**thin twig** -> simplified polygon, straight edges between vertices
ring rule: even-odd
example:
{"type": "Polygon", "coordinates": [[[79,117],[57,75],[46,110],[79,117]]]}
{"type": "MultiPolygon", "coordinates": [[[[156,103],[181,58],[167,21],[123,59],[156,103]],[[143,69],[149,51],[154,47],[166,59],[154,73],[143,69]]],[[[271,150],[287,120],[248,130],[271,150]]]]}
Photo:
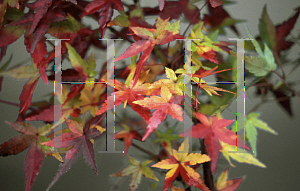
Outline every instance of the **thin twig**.
{"type": "Polygon", "coordinates": [[[190,22],[188,26],[185,30],[183,34],[183,36],[184,36],[188,29],[192,24],[193,20],[197,17],[196,16],[200,15],[201,10],[205,7],[208,2],[208,0],[207,0],[203,6],[198,10],[200,11],[196,13],[190,22]]]}

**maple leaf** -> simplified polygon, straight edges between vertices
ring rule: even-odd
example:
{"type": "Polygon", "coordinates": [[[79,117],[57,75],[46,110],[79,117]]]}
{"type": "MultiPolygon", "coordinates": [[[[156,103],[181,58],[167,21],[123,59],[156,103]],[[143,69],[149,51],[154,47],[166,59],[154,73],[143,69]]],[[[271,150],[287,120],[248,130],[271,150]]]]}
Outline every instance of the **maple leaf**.
{"type": "Polygon", "coordinates": [[[222,149],[221,151],[225,158],[227,159],[231,166],[235,167],[230,161],[230,157],[237,161],[241,163],[246,163],[251,164],[264,168],[266,168],[267,167],[252,155],[245,150],[238,147],[227,144],[221,141],[220,142],[222,149]]]}
{"type": "Polygon", "coordinates": [[[183,114],[181,106],[175,103],[182,100],[182,96],[178,97],[180,98],[175,99],[170,92],[167,86],[163,86],[161,89],[161,97],[157,96],[151,96],[150,98],[146,98],[142,100],[132,102],[141,105],[150,109],[157,109],[152,115],[149,122],[147,127],[147,131],[144,136],[142,140],[143,141],[148,137],[151,132],[153,132],[166,117],[167,114],[171,115],[174,119],[178,119],[179,121],[183,121],[183,114]]]}
{"type": "Polygon", "coordinates": [[[285,38],[290,32],[293,29],[294,25],[295,24],[300,13],[300,11],[298,10],[293,17],[292,17],[288,20],[279,25],[278,25],[275,27],[276,31],[275,40],[276,42],[274,47],[274,51],[278,53],[281,51],[285,50],[291,47],[294,43],[295,42],[286,41],[285,38]]]}
{"type": "Polygon", "coordinates": [[[132,143],[132,139],[142,140],[140,139],[142,138],[141,136],[137,131],[131,128],[127,125],[123,123],[120,124],[123,126],[124,130],[121,131],[117,133],[114,137],[114,139],[123,139],[125,146],[125,151],[123,155],[123,157],[125,156],[129,148],[132,143]]]}
{"type": "Polygon", "coordinates": [[[211,75],[225,71],[231,70],[233,69],[225,69],[218,71],[212,72],[218,68],[218,66],[215,67],[209,70],[205,70],[204,68],[200,68],[193,74],[192,75],[192,80],[198,84],[200,88],[204,89],[211,97],[213,93],[214,94],[220,96],[216,91],[221,91],[230,93],[234,94],[236,94],[232,92],[224,89],[212,86],[208,86],[202,78],[206,77],[207,76],[211,75]]]}
{"type": "MultiPolygon", "coordinates": [[[[188,131],[184,132],[181,136],[190,136],[194,138],[204,139],[204,141],[206,148],[207,152],[211,159],[211,167],[214,174],[215,174],[217,166],[218,159],[220,153],[219,153],[222,148],[219,141],[220,140],[231,145],[244,145],[242,141],[237,135],[237,134],[232,131],[227,129],[226,127],[231,124],[235,120],[219,119],[215,116],[207,118],[204,114],[200,113],[194,113],[195,117],[202,123],[198,123],[190,128],[188,131]]],[[[246,144],[244,148],[249,149],[249,148],[246,144]]]]}
{"type": "Polygon", "coordinates": [[[101,93],[103,96],[106,88],[104,84],[95,84],[94,87],[93,95],[91,91],[90,91],[86,89],[83,89],[83,91],[81,91],[80,97],[81,103],[80,101],[81,112],[82,114],[87,112],[89,109],[92,116],[95,117],[98,110],[98,108],[97,103],[99,102],[101,93]]]}
{"type": "MultiPolygon", "coordinates": [[[[220,30],[220,34],[225,34],[225,32],[223,28],[226,26],[230,26],[231,29],[238,35],[239,35],[239,33],[234,25],[236,23],[241,22],[244,20],[240,20],[232,19],[225,9],[224,10],[223,5],[220,5],[216,7],[212,7],[219,4],[214,1],[213,4],[210,0],[210,5],[208,5],[209,15],[205,14],[204,17],[204,21],[206,25],[210,26],[212,31],[219,29],[220,30]]],[[[216,1],[220,2],[219,0],[216,1]]]]}
{"type": "Polygon", "coordinates": [[[172,149],[172,153],[169,155],[170,159],[166,159],[159,162],[151,166],[153,167],[171,170],[167,172],[164,184],[165,184],[164,187],[163,191],[166,191],[170,187],[172,183],[180,173],[181,176],[186,183],[191,186],[202,189],[204,191],[209,191],[209,190],[200,178],[200,176],[195,170],[188,166],[188,165],[192,165],[199,164],[210,161],[210,157],[204,154],[203,155],[199,153],[191,153],[189,154],[185,152],[184,151],[185,146],[189,147],[188,138],[180,145],[178,151],[172,149]]]}
{"type": "Polygon", "coordinates": [[[155,142],[153,143],[160,142],[161,142],[162,146],[169,152],[171,151],[171,141],[173,141],[181,138],[181,136],[174,134],[172,134],[172,133],[177,125],[178,123],[178,121],[177,121],[174,126],[170,128],[163,133],[158,130],[156,131],[157,133],[157,139],[153,141],[155,142]]]}
{"type": "Polygon", "coordinates": [[[190,37],[193,39],[202,39],[200,40],[193,40],[193,44],[192,42],[191,47],[192,53],[197,51],[198,55],[193,54],[192,57],[192,61],[197,65],[203,66],[202,65],[200,61],[200,64],[198,60],[199,56],[200,56],[214,63],[219,64],[219,63],[216,56],[216,52],[221,52],[225,53],[228,52],[225,45],[229,45],[224,42],[219,42],[216,40],[218,33],[215,33],[216,37],[212,36],[204,35],[202,31],[202,30],[206,30],[204,26],[203,27],[204,22],[199,22],[198,24],[194,25],[193,29],[191,31],[190,37]]]}
{"type": "Polygon", "coordinates": [[[223,171],[219,177],[218,181],[215,182],[215,186],[216,190],[221,191],[235,191],[240,185],[244,178],[244,177],[236,179],[228,180],[228,171],[229,167],[223,171]]]}
{"type": "Polygon", "coordinates": [[[165,20],[163,20],[159,17],[156,24],[156,29],[150,29],[138,27],[131,27],[130,29],[137,35],[144,39],[145,40],[140,40],[134,43],[119,57],[115,59],[115,62],[138,54],[142,52],[144,52],[141,56],[137,64],[137,66],[134,77],[134,81],[133,86],[137,83],[138,79],[138,77],[140,74],[143,68],[155,45],[161,45],[167,43],[168,43],[174,40],[174,38],[181,38],[181,35],[178,35],[180,26],[179,25],[179,21],[171,25],[170,26],[169,19],[165,20]],[[156,38],[154,38],[153,32],[156,32],[156,38]]]}
{"type": "Polygon", "coordinates": [[[107,100],[105,100],[105,102],[95,115],[99,115],[101,114],[112,108],[117,106],[124,102],[124,107],[125,107],[127,103],[131,106],[134,111],[138,112],[141,117],[142,117],[147,123],[150,118],[150,114],[151,114],[150,110],[139,105],[133,102],[139,100],[144,99],[144,96],[141,95],[147,95],[149,84],[143,84],[149,71],[141,75],[142,76],[143,76],[136,86],[133,87],[133,81],[131,81],[129,85],[127,85],[117,80],[111,81],[113,80],[108,80],[107,84],[113,87],[114,87],[120,91],[118,91],[113,93],[109,96],[114,96],[115,100],[114,104],[110,104],[110,107],[107,107],[107,100]]]}
{"type": "Polygon", "coordinates": [[[64,159],[64,163],[60,164],[58,172],[46,190],[49,190],[62,175],[69,170],[71,166],[75,163],[80,154],[82,154],[83,158],[87,164],[93,168],[95,174],[98,174],[97,168],[95,162],[94,149],[93,144],[90,140],[99,135],[98,128],[102,132],[106,130],[99,126],[98,127],[94,126],[90,127],[86,125],[84,128],[81,124],[76,121],[68,119],[65,119],[68,127],[71,132],[69,133],[64,133],[60,136],[56,136],[53,140],[48,141],[41,144],[43,145],[55,147],[55,142],[62,142],[61,146],[63,148],[72,146],[72,148],[66,152],[64,159]]]}
{"type": "Polygon", "coordinates": [[[26,155],[25,162],[24,173],[25,171],[25,190],[30,191],[35,180],[41,168],[43,159],[44,159],[43,152],[52,150],[48,147],[46,147],[41,145],[41,141],[42,142],[49,139],[45,137],[45,133],[51,126],[49,124],[39,128],[36,131],[36,128],[30,124],[27,123],[17,122],[16,123],[6,122],[8,124],[16,130],[22,134],[12,138],[0,145],[0,156],[5,156],[14,155],[19,153],[25,150],[29,147],[29,149],[26,155]]]}
{"type": "Polygon", "coordinates": [[[153,161],[149,160],[143,161],[140,165],[140,161],[137,160],[132,157],[129,156],[129,160],[132,165],[130,165],[124,169],[119,172],[115,174],[110,175],[110,177],[116,176],[118,177],[122,176],[121,177],[127,176],[132,174],[131,180],[129,185],[130,191],[135,191],[140,183],[142,175],[143,175],[148,178],[150,178],[154,180],[159,181],[155,176],[150,168],[146,166],[148,164],[153,161]]]}
{"type": "Polygon", "coordinates": [[[122,0],[96,0],[91,2],[84,8],[84,10],[79,18],[81,18],[84,16],[95,13],[96,12],[99,10],[101,10],[99,14],[99,18],[98,22],[100,26],[101,34],[101,38],[103,38],[104,34],[104,32],[108,23],[109,23],[113,14],[113,9],[119,10],[120,11],[124,11],[123,5],[121,1],[122,0]]]}
{"type": "Polygon", "coordinates": [[[257,135],[257,131],[255,127],[257,127],[266,131],[274,134],[277,135],[277,132],[270,128],[268,125],[257,118],[260,114],[258,113],[250,113],[246,116],[245,125],[246,135],[253,151],[255,157],[257,155],[256,148],[257,135]]]}
{"type": "MultiPolygon", "coordinates": [[[[25,29],[25,26],[12,26],[10,27],[4,27],[0,28],[0,44],[1,52],[0,59],[1,61],[4,51],[9,44],[11,44],[17,40],[23,33],[25,29]]],[[[25,14],[20,10],[16,9],[8,8],[4,18],[4,24],[9,21],[16,21],[20,19],[25,14]]],[[[0,26],[2,26],[1,21],[1,14],[0,17],[0,26]]]]}
{"type": "MultiPolygon", "coordinates": [[[[39,40],[46,34],[52,22],[56,22],[61,21],[67,19],[67,18],[63,10],[58,7],[53,8],[48,11],[47,12],[48,8],[47,8],[46,12],[41,15],[43,15],[41,19],[40,20],[36,21],[36,16],[33,12],[29,12],[23,17],[19,20],[15,22],[5,25],[5,27],[19,25],[27,25],[26,32],[27,36],[31,36],[29,35],[33,33],[33,40],[31,44],[27,44],[27,51],[31,53],[33,53],[39,40]],[[33,23],[37,21],[37,22],[38,22],[38,25],[33,28],[33,23]],[[29,26],[31,26],[30,30],[29,26]]],[[[33,6],[29,8],[35,8],[35,6],[33,6]]],[[[36,2],[35,3],[42,1],[40,0],[36,2]]],[[[42,11],[43,12],[38,12],[40,13],[44,12],[42,11]]],[[[25,41],[26,43],[26,38],[25,41]]]]}
{"type": "Polygon", "coordinates": [[[255,76],[262,77],[260,76],[265,76],[271,71],[275,70],[277,66],[275,62],[275,59],[273,54],[267,45],[268,44],[264,44],[264,54],[262,51],[260,46],[250,33],[248,27],[247,30],[250,38],[254,39],[251,41],[256,51],[259,55],[259,57],[253,56],[248,57],[247,55],[245,58],[245,68],[255,75],[255,76]]]}

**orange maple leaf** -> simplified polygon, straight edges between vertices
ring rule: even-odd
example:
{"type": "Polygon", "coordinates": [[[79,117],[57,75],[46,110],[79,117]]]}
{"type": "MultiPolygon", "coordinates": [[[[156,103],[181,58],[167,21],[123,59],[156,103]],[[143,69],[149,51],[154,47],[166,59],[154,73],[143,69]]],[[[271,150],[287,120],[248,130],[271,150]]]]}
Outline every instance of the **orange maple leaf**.
{"type": "Polygon", "coordinates": [[[210,161],[210,157],[204,154],[203,155],[199,153],[191,153],[189,154],[184,151],[185,144],[188,148],[189,146],[188,141],[188,137],[180,146],[178,150],[178,151],[172,149],[172,154],[169,155],[170,159],[166,159],[159,162],[151,166],[153,167],[171,170],[166,173],[165,183],[163,191],[167,191],[168,189],[179,174],[179,172],[181,176],[184,181],[189,185],[203,190],[204,191],[209,191],[209,190],[200,178],[200,175],[192,168],[187,165],[193,165],[202,163],[210,161]]]}
{"type": "Polygon", "coordinates": [[[124,102],[124,109],[125,107],[127,102],[131,106],[134,111],[138,112],[141,117],[147,122],[149,121],[151,113],[149,109],[143,107],[133,102],[135,101],[144,99],[144,95],[148,95],[149,89],[148,91],[148,87],[151,85],[149,84],[143,84],[149,71],[142,75],[142,80],[138,81],[137,85],[133,87],[133,82],[130,82],[129,86],[117,80],[108,80],[107,82],[109,86],[115,87],[118,91],[111,94],[110,97],[115,95],[114,99],[115,98],[114,104],[110,104],[110,107],[107,107],[107,99],[105,102],[95,115],[99,115],[105,112],[110,109],[119,105],[124,102]]]}
{"type": "Polygon", "coordinates": [[[146,98],[142,100],[134,101],[133,103],[141,105],[150,109],[157,109],[152,115],[150,119],[147,127],[147,131],[142,140],[143,141],[148,137],[151,132],[153,132],[166,117],[167,114],[171,115],[174,119],[178,119],[179,121],[183,121],[183,115],[182,108],[177,104],[174,103],[182,100],[182,96],[178,96],[176,100],[173,96],[172,98],[172,94],[166,85],[163,85],[161,89],[161,97],[157,96],[151,96],[150,98],[146,98]]]}

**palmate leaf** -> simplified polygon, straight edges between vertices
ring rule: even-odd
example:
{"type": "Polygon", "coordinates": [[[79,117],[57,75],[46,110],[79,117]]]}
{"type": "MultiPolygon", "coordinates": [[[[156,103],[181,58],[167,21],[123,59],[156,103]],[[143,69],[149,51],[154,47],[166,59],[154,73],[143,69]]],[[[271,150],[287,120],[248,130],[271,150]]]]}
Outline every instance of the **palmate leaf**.
{"type": "Polygon", "coordinates": [[[178,151],[172,149],[172,153],[169,155],[170,159],[166,159],[159,162],[151,166],[154,167],[169,170],[166,175],[164,188],[163,191],[167,191],[168,189],[179,174],[179,172],[181,176],[186,183],[191,186],[202,189],[204,191],[209,191],[209,190],[200,178],[200,176],[195,170],[188,166],[188,165],[192,165],[199,164],[210,161],[210,157],[204,154],[203,155],[199,153],[191,153],[189,154],[184,152],[184,150],[185,146],[189,147],[188,138],[180,145],[178,151]]]}
{"type": "Polygon", "coordinates": [[[230,158],[231,158],[241,163],[246,163],[258,166],[264,168],[266,168],[267,167],[252,155],[245,150],[241,148],[234,146],[232,146],[221,141],[220,142],[220,143],[222,147],[221,151],[226,159],[227,159],[231,166],[236,167],[230,162],[230,158]]]}
{"type": "Polygon", "coordinates": [[[81,18],[87,15],[92,14],[100,10],[98,22],[100,26],[101,34],[101,38],[103,38],[107,24],[111,21],[111,17],[113,16],[113,9],[119,10],[120,11],[124,11],[123,5],[121,1],[122,0],[97,0],[90,2],[84,9],[80,17],[81,18]]]}
{"type": "MultiPolygon", "coordinates": [[[[10,122],[5,122],[22,134],[12,138],[0,145],[0,156],[5,156],[14,155],[19,153],[23,151],[29,147],[29,149],[26,155],[25,162],[24,173],[25,171],[25,190],[30,191],[36,178],[39,173],[44,158],[43,154],[43,150],[48,150],[52,148],[45,148],[41,144],[42,140],[47,139],[45,136],[45,132],[52,126],[50,125],[46,125],[43,127],[38,128],[38,130],[30,124],[21,122],[12,123],[10,122]]],[[[55,156],[60,156],[57,152],[55,156]]]]}
{"type": "Polygon", "coordinates": [[[129,148],[132,143],[132,139],[141,140],[142,138],[140,134],[134,129],[131,127],[130,127],[124,123],[121,123],[121,125],[125,129],[117,133],[114,137],[114,139],[123,139],[125,147],[125,151],[124,152],[123,157],[125,156],[129,148]]]}
{"type": "Polygon", "coordinates": [[[235,191],[240,185],[244,178],[244,177],[236,179],[228,180],[228,171],[229,167],[223,171],[219,177],[218,181],[215,182],[215,187],[217,191],[235,191]]]}
{"type": "Polygon", "coordinates": [[[147,178],[154,179],[152,180],[160,181],[155,176],[150,168],[146,166],[148,164],[153,161],[149,160],[145,161],[141,163],[137,160],[134,158],[129,156],[129,160],[132,165],[130,165],[124,169],[119,172],[115,174],[110,175],[111,177],[115,176],[122,177],[132,175],[129,187],[130,189],[130,191],[135,191],[140,183],[142,175],[143,175],[147,178]]]}
{"type": "Polygon", "coordinates": [[[134,80],[133,87],[137,83],[139,76],[141,73],[143,68],[155,45],[160,45],[168,43],[172,41],[176,38],[181,38],[181,35],[177,35],[179,32],[180,24],[179,26],[179,21],[171,25],[169,22],[169,19],[163,20],[159,17],[156,24],[156,29],[152,29],[136,27],[131,27],[134,33],[139,36],[143,38],[145,40],[140,40],[134,43],[119,57],[114,60],[118,61],[138,54],[139,53],[143,52],[137,64],[137,65],[133,80],[134,80]],[[156,38],[154,38],[153,34],[151,35],[154,31],[156,34],[156,38]]]}
{"type": "Polygon", "coordinates": [[[245,125],[246,135],[249,141],[255,157],[256,157],[257,153],[256,150],[257,132],[256,127],[266,131],[274,134],[277,135],[277,132],[270,128],[268,125],[257,118],[260,114],[258,113],[249,113],[246,117],[245,125]]]}
{"type": "MultiPolygon", "coordinates": [[[[217,164],[219,156],[220,153],[219,153],[222,148],[219,141],[220,140],[229,144],[230,145],[236,145],[236,143],[239,145],[244,145],[241,139],[235,135],[237,134],[232,131],[227,129],[226,127],[231,124],[234,120],[219,119],[215,116],[207,118],[204,114],[200,113],[194,113],[195,117],[202,123],[198,123],[190,128],[188,131],[184,132],[185,133],[180,135],[183,136],[187,136],[195,138],[203,139],[204,137],[204,143],[209,156],[210,156],[212,165],[211,166],[213,173],[215,173],[216,172],[217,164]]],[[[246,144],[245,148],[249,149],[246,144]]]]}
{"type": "Polygon", "coordinates": [[[265,4],[263,11],[262,16],[259,23],[259,28],[261,36],[261,37],[271,49],[273,49],[275,45],[275,42],[276,30],[271,20],[268,15],[267,11],[267,7],[265,4]]]}
{"type": "Polygon", "coordinates": [[[142,140],[143,141],[149,136],[151,132],[153,132],[166,117],[167,114],[171,115],[174,119],[181,121],[183,120],[183,115],[182,108],[178,105],[174,102],[176,102],[181,99],[176,99],[172,97],[172,94],[167,86],[162,86],[161,91],[161,97],[155,96],[151,96],[150,98],[146,98],[142,100],[135,101],[132,103],[138,104],[149,109],[157,109],[157,110],[153,112],[152,117],[151,117],[147,127],[147,131],[142,140]]]}
{"type": "MultiPolygon", "coordinates": [[[[250,33],[248,27],[247,30],[250,38],[254,39],[251,41],[256,50],[259,55],[259,57],[253,56],[247,57],[249,56],[245,56],[245,68],[255,75],[255,76],[262,77],[260,76],[265,76],[271,71],[275,70],[277,66],[275,62],[275,60],[273,54],[269,48],[267,44],[264,44],[264,54],[263,51],[262,51],[260,46],[258,43],[253,37],[250,33]]],[[[235,57],[236,59],[236,55],[231,50],[231,55],[235,57]]]]}
{"type": "MultiPolygon", "coordinates": [[[[133,80],[132,82],[131,80],[129,85],[125,85],[125,84],[117,80],[111,81],[113,80],[108,80],[107,83],[111,86],[119,90],[119,91],[113,93],[109,96],[114,96],[114,104],[110,104],[110,107],[108,107],[107,100],[105,100],[105,103],[101,105],[103,106],[97,111],[96,115],[99,115],[121,104],[122,103],[124,103],[124,109],[127,103],[131,106],[134,111],[138,112],[141,117],[147,122],[149,121],[151,113],[149,108],[145,108],[133,102],[144,99],[144,95],[149,95],[149,88],[150,84],[144,83],[144,82],[149,71],[145,71],[147,72],[142,73],[142,78],[138,81],[137,85],[133,87],[133,80]]],[[[110,99],[109,97],[108,100],[110,99]]]]}
{"type": "Polygon", "coordinates": [[[99,128],[101,132],[98,131],[96,126],[92,126],[90,129],[87,125],[83,128],[82,124],[70,119],[65,119],[66,122],[71,133],[64,133],[60,136],[56,136],[53,140],[48,141],[41,144],[47,146],[55,147],[55,142],[59,142],[62,141],[61,147],[64,148],[68,147],[73,146],[72,148],[68,150],[64,158],[64,163],[60,164],[58,172],[55,176],[53,180],[50,184],[47,189],[48,191],[52,187],[63,174],[67,172],[76,161],[82,153],[83,158],[87,164],[93,168],[94,172],[98,175],[97,167],[95,162],[94,149],[93,144],[91,140],[92,139],[103,132],[103,128],[99,128]]]}

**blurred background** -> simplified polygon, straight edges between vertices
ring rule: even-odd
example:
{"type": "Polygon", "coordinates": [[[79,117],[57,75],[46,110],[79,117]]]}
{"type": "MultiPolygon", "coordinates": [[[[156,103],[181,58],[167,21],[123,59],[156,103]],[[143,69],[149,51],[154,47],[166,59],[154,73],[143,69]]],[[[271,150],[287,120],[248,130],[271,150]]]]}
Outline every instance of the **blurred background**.
{"type": "MultiPolygon", "coordinates": [[[[293,114],[293,118],[277,104],[274,97],[270,97],[270,100],[260,106],[257,111],[261,113],[260,118],[268,124],[273,129],[278,132],[278,136],[259,130],[258,130],[257,153],[257,158],[267,166],[266,169],[246,164],[243,164],[233,161],[234,167],[229,167],[229,179],[246,177],[239,188],[238,191],[261,191],[270,190],[274,191],[285,190],[298,190],[299,185],[298,176],[300,170],[299,159],[299,151],[300,143],[299,139],[300,131],[300,101],[299,96],[291,98],[291,109],[293,114]]],[[[122,179],[115,177],[110,178],[109,175],[117,172],[124,168],[128,165],[128,155],[138,153],[135,155],[137,159],[146,160],[146,155],[139,153],[131,146],[124,160],[121,154],[100,154],[96,151],[105,149],[105,140],[103,139],[95,143],[95,152],[99,175],[97,177],[91,168],[85,163],[81,156],[68,172],[61,177],[51,190],[59,191],[66,190],[95,190],[108,191],[114,189],[113,185],[118,183],[118,188],[122,191],[129,190],[129,186],[130,176],[122,179]]],[[[258,25],[264,5],[266,4],[268,13],[274,25],[281,23],[291,17],[295,12],[293,9],[300,6],[299,1],[295,0],[281,1],[283,0],[256,0],[252,1],[244,0],[239,0],[238,3],[227,5],[224,7],[232,18],[245,20],[248,22],[236,24],[242,38],[249,38],[244,24],[248,26],[253,37],[259,34],[258,25]]],[[[13,190],[24,190],[25,183],[24,170],[24,161],[27,150],[17,155],[0,158],[0,190],[6,191],[13,190]]],[[[19,134],[15,130],[5,123],[5,121],[13,122],[17,119],[19,110],[18,107],[0,103],[0,144],[6,141],[10,138],[19,134]]],[[[44,159],[40,173],[33,186],[33,191],[47,190],[46,189],[52,180],[58,169],[59,162],[53,158],[49,157],[44,159]]],[[[8,47],[6,55],[1,62],[0,66],[7,62],[12,53],[12,57],[10,68],[21,63],[27,63],[31,62],[30,55],[26,50],[23,36],[21,38],[8,47]]],[[[19,97],[23,87],[27,80],[19,81],[5,76],[2,85],[2,90],[0,93],[0,99],[15,103],[19,103],[19,97]]],[[[42,100],[47,95],[53,93],[53,83],[49,83],[48,86],[40,79],[34,92],[32,102],[42,100]]],[[[252,96],[251,98],[246,98],[246,112],[251,110],[260,101],[259,97],[252,96]]],[[[216,180],[222,171],[226,169],[229,165],[222,155],[220,157],[217,172],[214,178],[216,180]]],[[[299,40],[293,47],[288,58],[292,60],[299,58],[299,40]]],[[[287,80],[289,82],[295,81],[299,83],[300,77],[300,66],[292,73],[287,80]]],[[[156,182],[142,177],[142,182],[137,190],[151,190],[148,184],[156,182]]],[[[100,53],[95,50],[90,50],[95,55],[96,63],[103,63],[106,58],[106,53],[100,53]]],[[[230,30],[226,29],[226,36],[220,36],[218,40],[226,40],[237,37],[230,30]]],[[[300,19],[298,19],[293,30],[291,32],[292,35],[298,37],[300,33],[300,19]]],[[[141,0],[143,6],[145,5],[153,7],[158,5],[157,1],[151,1],[141,0]]],[[[158,148],[152,143],[147,141],[141,145],[145,148],[158,148]]],[[[116,57],[122,54],[129,44],[116,50],[116,57]]],[[[86,18],[83,18],[85,22],[89,23],[93,28],[98,26],[96,22],[93,22],[86,18]]],[[[155,173],[160,180],[158,190],[162,189],[164,178],[155,173]]],[[[116,150],[123,150],[123,142],[116,142],[116,150]]],[[[195,4],[200,8],[206,1],[200,1],[195,4]]],[[[284,67],[288,74],[292,68],[288,65],[284,67]]],[[[249,95],[253,95],[255,89],[249,88],[249,95]]],[[[43,125],[42,123],[32,122],[31,124],[38,126],[43,125]]],[[[206,8],[201,13],[201,19],[203,15],[208,12],[206,8]]],[[[175,123],[169,118],[168,118],[171,126],[175,123]]],[[[182,25],[181,32],[185,29],[186,25],[182,25]]],[[[97,64],[97,70],[100,71],[101,66],[97,64]]],[[[148,19],[154,21],[156,17],[148,19]]],[[[128,4],[134,2],[127,0],[128,4]]],[[[109,33],[106,33],[106,37],[109,37],[109,33]]],[[[290,35],[287,39],[291,39],[290,35]]]]}

